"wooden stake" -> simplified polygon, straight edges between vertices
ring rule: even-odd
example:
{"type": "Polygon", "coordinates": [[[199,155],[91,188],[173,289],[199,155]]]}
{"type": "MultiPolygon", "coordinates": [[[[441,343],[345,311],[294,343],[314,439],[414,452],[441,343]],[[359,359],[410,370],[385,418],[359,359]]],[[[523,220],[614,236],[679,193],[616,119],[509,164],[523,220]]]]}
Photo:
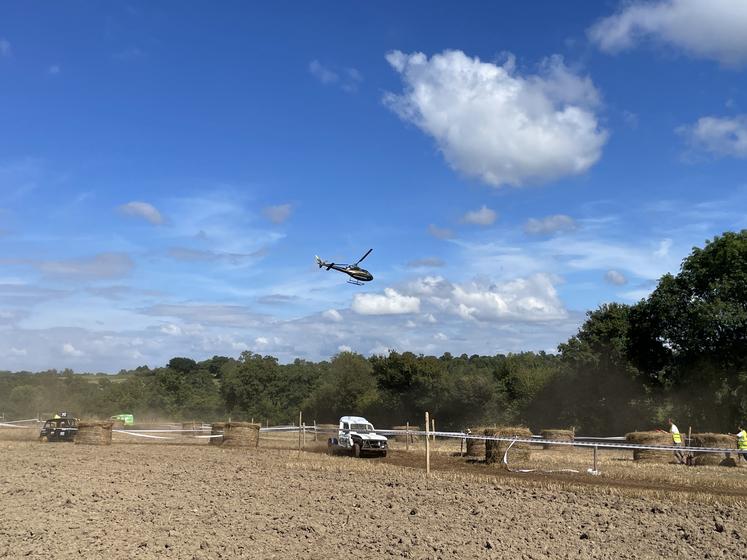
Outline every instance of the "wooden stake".
{"type": "Polygon", "coordinates": [[[299,411],[299,428],[298,445],[298,449],[299,455],[301,450],[302,436],[301,430],[302,422],[302,411],[299,411]]]}
{"type": "Polygon", "coordinates": [[[409,451],[409,444],[410,440],[409,427],[409,420],[406,424],[406,451],[410,452],[409,451]]]}
{"type": "Polygon", "coordinates": [[[436,438],[435,433],[435,419],[431,419],[431,430],[433,433],[433,440],[435,443],[436,438]]]}
{"type": "Polygon", "coordinates": [[[317,424],[315,419],[314,422],[314,441],[317,441],[317,424]]]}
{"type": "Polygon", "coordinates": [[[304,421],[302,427],[303,438],[302,447],[305,448],[306,442],[306,425],[304,421]]]}
{"type": "Polygon", "coordinates": [[[426,410],[425,415],[426,437],[426,476],[428,477],[430,474],[430,452],[429,423],[430,425],[429,418],[429,414],[426,410]]]}
{"type": "Polygon", "coordinates": [[[597,470],[597,446],[595,445],[593,449],[593,470],[596,474],[597,470]]]}

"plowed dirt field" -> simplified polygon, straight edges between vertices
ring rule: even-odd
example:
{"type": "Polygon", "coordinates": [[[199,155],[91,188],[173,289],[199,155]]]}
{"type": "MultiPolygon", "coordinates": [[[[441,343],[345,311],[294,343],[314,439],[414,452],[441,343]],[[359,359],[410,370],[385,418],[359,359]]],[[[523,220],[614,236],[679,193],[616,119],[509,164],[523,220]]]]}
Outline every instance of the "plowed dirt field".
{"type": "Polygon", "coordinates": [[[492,476],[442,468],[426,481],[422,470],[408,468],[395,452],[386,460],[361,460],[276,449],[246,451],[202,445],[115,444],[107,447],[0,441],[0,558],[152,559],[335,558],[504,558],[513,559],[548,558],[659,559],[668,558],[747,558],[747,505],[739,489],[727,496],[716,493],[686,494],[579,484],[513,476],[492,476]]]}

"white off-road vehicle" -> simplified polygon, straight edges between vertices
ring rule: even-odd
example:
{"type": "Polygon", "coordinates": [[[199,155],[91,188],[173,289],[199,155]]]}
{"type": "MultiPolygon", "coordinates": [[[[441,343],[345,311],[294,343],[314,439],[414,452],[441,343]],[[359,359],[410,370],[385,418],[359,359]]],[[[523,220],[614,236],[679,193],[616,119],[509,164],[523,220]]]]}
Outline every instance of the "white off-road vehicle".
{"type": "Polygon", "coordinates": [[[348,454],[354,457],[369,456],[386,457],[389,442],[386,437],[375,433],[374,428],[370,422],[363,417],[349,416],[340,417],[338,436],[327,439],[330,453],[348,454]]]}

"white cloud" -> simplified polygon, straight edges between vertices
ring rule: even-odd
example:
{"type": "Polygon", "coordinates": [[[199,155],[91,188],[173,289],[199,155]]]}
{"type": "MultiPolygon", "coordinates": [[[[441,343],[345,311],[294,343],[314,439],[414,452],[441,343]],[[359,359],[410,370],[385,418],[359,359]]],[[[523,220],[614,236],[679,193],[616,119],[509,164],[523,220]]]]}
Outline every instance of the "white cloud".
{"type": "Polygon", "coordinates": [[[739,115],[733,118],[715,117],[710,116],[702,117],[693,125],[679,127],[676,132],[684,136],[693,149],[701,150],[717,156],[729,156],[739,158],[747,158],[747,115],[739,115]]]}
{"type": "Polygon", "coordinates": [[[501,284],[487,286],[477,282],[461,285],[454,285],[450,301],[457,315],[465,319],[474,319],[486,321],[501,320],[538,321],[563,319],[567,313],[558,296],[551,277],[546,274],[536,274],[526,278],[517,279],[501,284]]]}
{"type": "Polygon", "coordinates": [[[291,213],[291,204],[281,204],[283,205],[270,206],[263,209],[263,213],[266,218],[275,224],[280,224],[286,221],[289,217],[291,213]]]}
{"type": "Polygon", "coordinates": [[[495,210],[489,209],[484,205],[478,210],[468,212],[463,216],[462,221],[466,223],[485,226],[493,224],[497,217],[495,210]]]}
{"type": "Polygon", "coordinates": [[[10,347],[9,351],[12,356],[25,356],[29,353],[28,352],[25,348],[21,348],[19,349],[14,347],[10,347]]]}
{"type": "Polygon", "coordinates": [[[395,50],[387,55],[388,62],[401,75],[405,87],[401,94],[386,93],[383,101],[403,120],[410,122],[435,139],[446,160],[453,168],[493,186],[518,185],[529,182],[549,181],[565,176],[585,173],[600,157],[608,133],[599,128],[595,109],[599,102],[598,92],[589,78],[577,75],[565,65],[561,57],[553,55],[542,63],[538,75],[519,75],[512,56],[501,66],[466,56],[462,51],[446,51],[429,58],[422,53],[407,54],[395,50]]]}
{"type": "Polygon", "coordinates": [[[454,234],[452,230],[447,228],[439,228],[433,224],[428,225],[428,232],[433,236],[439,239],[450,239],[454,237],[454,234]]]}
{"type": "Polygon", "coordinates": [[[75,357],[79,357],[83,355],[83,352],[77,349],[70,343],[65,343],[62,347],[62,352],[66,355],[75,357]]]}
{"type": "Polygon", "coordinates": [[[330,309],[323,312],[322,315],[325,319],[331,320],[335,322],[341,322],[343,319],[342,315],[335,309],[330,309]]]}
{"type": "Polygon", "coordinates": [[[420,309],[420,299],[417,297],[403,295],[391,288],[386,288],[383,294],[356,294],[353,299],[352,306],[352,310],[358,314],[369,315],[388,315],[399,314],[418,313],[420,309]]]}
{"type": "Polygon", "coordinates": [[[337,349],[338,349],[339,352],[352,352],[352,347],[348,345],[339,345],[337,349]]]}
{"type": "Polygon", "coordinates": [[[270,342],[267,337],[257,337],[254,341],[256,345],[263,346],[267,346],[270,342]]]}
{"type": "Polygon", "coordinates": [[[157,225],[164,223],[164,219],[159,211],[152,205],[145,202],[133,201],[118,207],[119,211],[128,216],[143,218],[152,224],[157,225]]]}
{"type": "Polygon", "coordinates": [[[51,75],[56,75],[60,74],[62,68],[58,65],[52,65],[47,69],[47,73],[51,75]]]}
{"type": "Polygon", "coordinates": [[[627,283],[627,279],[624,274],[616,270],[608,270],[605,275],[605,280],[609,283],[616,285],[623,285],[627,283]]]}
{"type": "Polygon", "coordinates": [[[711,59],[727,65],[738,65],[747,62],[747,3],[741,0],[659,0],[652,2],[626,2],[618,13],[598,21],[588,31],[589,36],[602,50],[613,53],[632,48],[644,39],[650,38],[681,49],[696,57],[711,59]]]}
{"type": "Polygon", "coordinates": [[[8,58],[12,56],[11,43],[5,39],[0,39],[0,57],[4,57],[8,58]]]}
{"type": "Polygon", "coordinates": [[[534,235],[549,235],[557,233],[563,233],[573,231],[578,227],[574,219],[566,215],[558,214],[539,219],[531,218],[525,223],[524,230],[527,234],[534,235]]]}
{"type": "Polygon", "coordinates": [[[449,339],[449,337],[445,334],[441,332],[437,332],[433,337],[435,339],[439,341],[445,341],[449,339]]]}

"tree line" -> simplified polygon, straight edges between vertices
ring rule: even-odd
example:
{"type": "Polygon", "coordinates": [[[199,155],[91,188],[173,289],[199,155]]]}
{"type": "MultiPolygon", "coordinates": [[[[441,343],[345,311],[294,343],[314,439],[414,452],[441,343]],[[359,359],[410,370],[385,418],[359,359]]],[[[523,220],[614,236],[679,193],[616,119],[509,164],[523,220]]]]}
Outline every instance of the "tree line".
{"type": "Polygon", "coordinates": [[[293,422],[300,409],[309,420],[330,424],[343,414],[362,414],[379,425],[422,424],[423,411],[428,410],[442,428],[460,428],[490,424],[524,424],[534,429],[572,427],[580,434],[611,434],[660,426],[668,415],[699,430],[730,431],[747,416],[747,230],[717,236],[685,258],[678,274],[663,276],[650,296],[633,305],[609,303],[589,312],[578,333],[559,346],[557,354],[534,352],[487,356],[425,356],[403,351],[369,358],[345,351],[324,362],[299,360],[281,365],[275,357],[245,351],[237,358],[218,356],[200,362],[184,357],[174,357],[165,367],[151,368],[143,366],[114,375],[74,374],[71,370],[39,372],[0,372],[0,410],[8,417],[28,417],[67,408],[80,416],[104,417],[130,411],[139,419],[168,418],[178,420],[252,419],[273,424],[293,422]]]}

